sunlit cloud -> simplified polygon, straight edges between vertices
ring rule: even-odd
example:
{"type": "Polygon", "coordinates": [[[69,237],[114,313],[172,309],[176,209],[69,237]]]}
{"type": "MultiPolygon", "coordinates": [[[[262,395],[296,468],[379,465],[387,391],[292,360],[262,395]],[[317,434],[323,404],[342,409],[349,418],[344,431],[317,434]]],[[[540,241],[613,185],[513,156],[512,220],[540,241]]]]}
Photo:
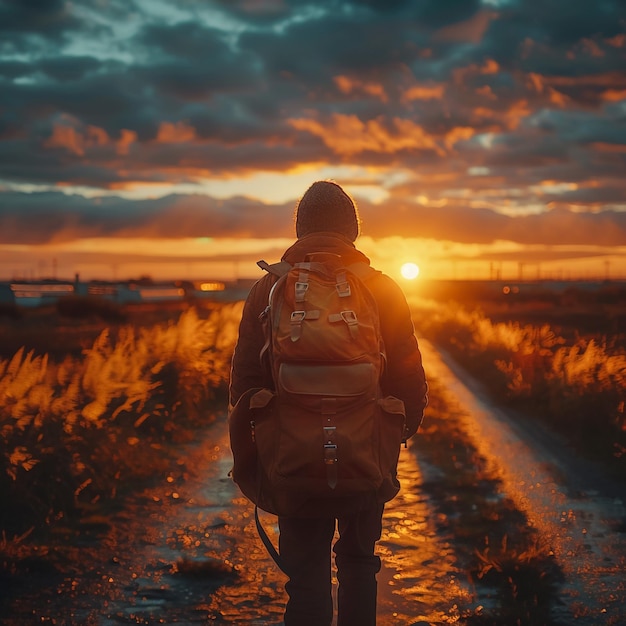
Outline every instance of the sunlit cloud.
{"type": "MultiPolygon", "coordinates": [[[[293,210],[298,199],[315,179],[335,179],[355,197],[363,217],[364,242],[383,263],[384,242],[399,237],[422,247],[438,241],[465,251],[447,258],[431,257],[419,266],[450,274],[466,262],[484,273],[499,264],[532,263],[558,263],[566,260],[544,258],[549,246],[570,257],[572,265],[587,263],[604,276],[603,262],[617,269],[625,239],[626,189],[626,7],[615,1],[601,7],[578,0],[538,3],[485,0],[477,3],[321,1],[313,5],[279,2],[136,2],[76,0],[72,3],[50,3],[39,16],[21,2],[4,7],[0,24],[0,88],[4,97],[0,117],[0,242],[4,255],[22,254],[19,266],[37,268],[37,246],[57,246],[76,263],[90,251],[64,249],[84,239],[105,258],[123,255],[117,243],[145,241],[148,249],[162,250],[170,271],[178,267],[163,241],[227,240],[236,252],[248,238],[284,243],[293,237],[293,210]],[[521,247],[514,262],[499,241],[521,247]],[[28,253],[6,246],[27,245],[28,253]]],[[[143,254],[130,265],[115,261],[118,273],[137,270],[143,254]]],[[[11,262],[0,271],[11,274],[11,262]]]]}
{"type": "Polygon", "coordinates": [[[382,120],[375,119],[364,122],[354,115],[347,115],[333,114],[328,124],[324,124],[316,120],[310,119],[294,119],[290,120],[291,125],[296,129],[310,133],[321,138],[326,145],[341,156],[351,156],[368,151],[388,154],[408,150],[423,150],[432,151],[443,157],[443,151],[435,139],[427,134],[422,127],[407,119],[394,118],[390,122],[390,127],[386,126],[382,120]]]}

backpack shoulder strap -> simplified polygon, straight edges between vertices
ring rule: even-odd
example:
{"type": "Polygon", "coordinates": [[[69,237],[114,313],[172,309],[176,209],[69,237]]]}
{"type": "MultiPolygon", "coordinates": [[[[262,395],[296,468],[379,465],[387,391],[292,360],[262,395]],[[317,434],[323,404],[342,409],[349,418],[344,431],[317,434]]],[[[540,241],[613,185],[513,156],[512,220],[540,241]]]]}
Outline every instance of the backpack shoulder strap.
{"type": "Polygon", "coordinates": [[[256,263],[260,268],[278,277],[282,277],[283,275],[287,274],[292,267],[292,265],[286,261],[282,261],[272,264],[268,264],[265,260],[261,260],[256,263]]]}

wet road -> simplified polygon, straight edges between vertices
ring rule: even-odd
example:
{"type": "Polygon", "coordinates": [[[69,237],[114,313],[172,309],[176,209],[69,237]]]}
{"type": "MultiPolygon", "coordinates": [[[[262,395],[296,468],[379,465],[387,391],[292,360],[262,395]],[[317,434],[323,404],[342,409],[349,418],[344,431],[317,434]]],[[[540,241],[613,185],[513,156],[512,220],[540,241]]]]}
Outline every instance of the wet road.
{"type": "MultiPolygon", "coordinates": [[[[57,559],[67,563],[60,580],[43,580],[21,596],[3,622],[8,626],[37,623],[106,626],[125,624],[281,624],[284,601],[284,578],[265,551],[255,532],[252,507],[228,477],[231,462],[226,425],[223,419],[206,430],[205,439],[189,449],[186,461],[149,489],[128,499],[116,512],[85,519],[79,539],[58,550],[57,559]]],[[[432,347],[422,341],[422,349],[430,377],[438,380],[438,388],[464,409],[454,419],[458,432],[464,433],[497,478],[479,493],[484,501],[496,504],[509,497],[548,546],[564,575],[557,602],[551,602],[552,625],[613,626],[626,622],[624,503],[615,495],[606,497],[607,486],[593,490],[588,475],[580,476],[580,462],[564,453],[556,454],[552,442],[519,426],[486,401],[464,374],[452,370],[432,347]]],[[[469,499],[464,512],[444,513],[445,504],[434,488],[447,469],[424,457],[415,444],[402,452],[398,471],[404,489],[387,507],[379,550],[384,563],[379,579],[378,626],[426,624],[467,624],[466,618],[487,613],[494,604],[493,590],[467,578],[467,553],[478,550],[472,543],[462,551],[458,541],[462,529],[476,522],[470,515],[482,503],[469,499]]],[[[473,452],[465,460],[455,457],[455,466],[474,473],[473,452]]],[[[263,515],[266,528],[276,543],[274,517],[263,515]]]]}
{"type": "Polygon", "coordinates": [[[562,607],[555,607],[554,616],[567,624],[572,623],[593,625],[626,623],[626,514],[624,492],[618,486],[606,483],[596,468],[580,459],[557,438],[538,431],[533,423],[511,418],[502,410],[490,403],[478,384],[472,380],[449,359],[445,359],[425,342],[421,344],[430,373],[441,381],[467,412],[464,428],[482,455],[489,460],[502,482],[504,491],[527,516],[529,521],[540,533],[543,541],[548,543],[565,575],[565,581],[561,590],[562,607]]]}

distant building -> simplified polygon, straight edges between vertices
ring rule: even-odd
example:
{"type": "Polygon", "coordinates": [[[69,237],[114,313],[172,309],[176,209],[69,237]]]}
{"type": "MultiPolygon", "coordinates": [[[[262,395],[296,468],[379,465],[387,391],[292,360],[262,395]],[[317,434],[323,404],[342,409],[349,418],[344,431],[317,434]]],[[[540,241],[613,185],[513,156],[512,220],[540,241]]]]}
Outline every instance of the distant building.
{"type": "Polygon", "coordinates": [[[0,283],[0,305],[6,305],[15,306],[15,297],[13,292],[9,284],[5,283],[0,283]]]}
{"type": "Polygon", "coordinates": [[[146,302],[162,302],[181,301],[187,299],[209,299],[221,301],[232,301],[246,297],[252,284],[239,281],[232,283],[211,280],[191,282],[157,283],[150,281],[134,281],[114,283],[96,281],[90,282],[81,282],[77,276],[73,282],[57,280],[31,281],[15,281],[8,283],[0,283],[0,303],[14,304],[20,307],[35,307],[55,303],[61,298],[71,296],[100,298],[123,304],[146,302]]]}
{"type": "Polygon", "coordinates": [[[61,297],[75,294],[75,283],[55,281],[31,282],[16,282],[10,283],[9,287],[13,294],[15,302],[18,306],[29,307],[36,307],[41,305],[54,303],[61,297]]]}

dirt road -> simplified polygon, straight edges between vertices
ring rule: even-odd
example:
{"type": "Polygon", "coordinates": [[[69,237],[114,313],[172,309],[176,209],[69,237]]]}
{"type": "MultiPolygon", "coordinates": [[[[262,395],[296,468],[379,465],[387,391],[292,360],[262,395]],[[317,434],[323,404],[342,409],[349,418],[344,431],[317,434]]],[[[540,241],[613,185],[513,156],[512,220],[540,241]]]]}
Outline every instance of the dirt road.
{"type": "MultiPolygon", "coordinates": [[[[429,624],[563,626],[615,626],[626,622],[624,496],[605,483],[595,486],[591,470],[563,450],[556,454],[554,441],[522,425],[491,406],[465,374],[453,370],[429,344],[422,342],[425,364],[433,382],[432,402],[422,434],[401,455],[399,472],[403,486],[402,494],[387,506],[380,552],[385,562],[379,578],[379,626],[429,624]]],[[[28,581],[15,581],[12,602],[4,606],[3,624],[54,624],[111,626],[122,624],[281,624],[284,580],[256,536],[251,507],[227,476],[231,464],[226,425],[222,419],[210,427],[181,463],[152,487],[120,503],[118,510],[97,512],[47,550],[28,581]]],[[[276,540],[274,518],[263,516],[270,535],[276,540]]]]}
{"type": "Polygon", "coordinates": [[[526,515],[528,522],[537,532],[541,542],[553,556],[563,575],[563,581],[558,591],[558,602],[550,612],[558,622],[595,625],[626,623],[626,505],[624,489],[606,480],[599,469],[577,457],[559,438],[537,428],[537,424],[518,416],[512,416],[492,404],[476,382],[426,343],[422,341],[422,349],[431,375],[438,379],[464,408],[462,419],[463,429],[501,482],[500,491],[513,501],[518,509],[526,515]]]}

